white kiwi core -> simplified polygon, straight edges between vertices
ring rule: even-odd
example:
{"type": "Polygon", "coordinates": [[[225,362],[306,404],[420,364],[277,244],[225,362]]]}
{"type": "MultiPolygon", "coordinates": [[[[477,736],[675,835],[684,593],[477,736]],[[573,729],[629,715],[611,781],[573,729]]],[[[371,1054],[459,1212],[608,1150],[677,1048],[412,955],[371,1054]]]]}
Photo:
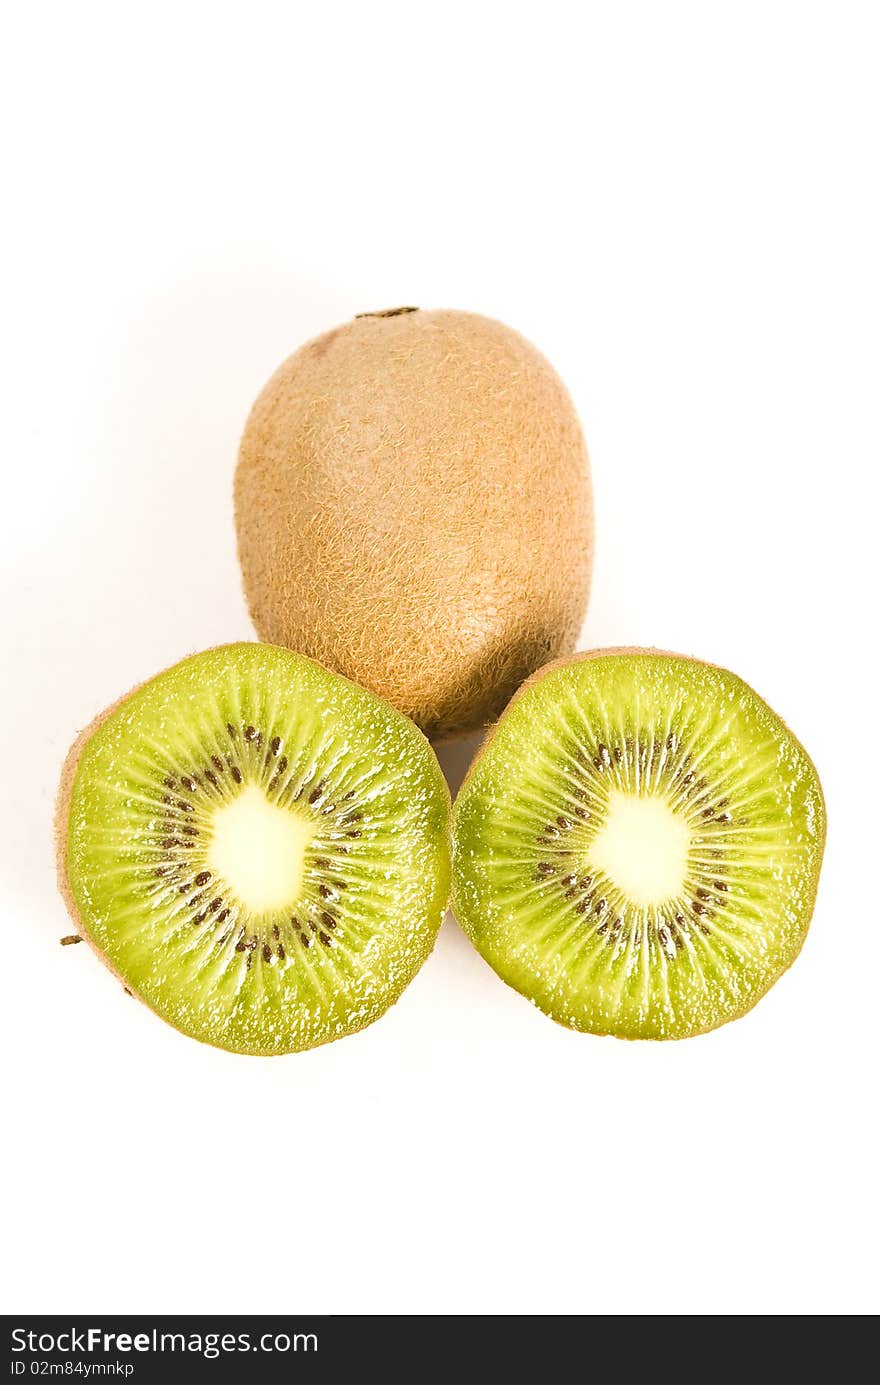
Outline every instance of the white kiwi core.
{"type": "Polygon", "coordinates": [[[273,804],[258,786],[246,787],[234,800],[218,808],[213,817],[211,841],[208,850],[208,863],[211,869],[221,876],[249,910],[256,913],[284,908],[295,903],[300,893],[303,879],[305,851],[315,831],[306,819],[290,809],[273,804]]]}
{"type": "Polygon", "coordinates": [[[634,904],[644,906],[659,904],[681,895],[685,883],[691,832],[686,821],[662,796],[639,796],[614,790],[609,797],[607,819],[589,847],[589,865],[604,872],[634,904]]]}

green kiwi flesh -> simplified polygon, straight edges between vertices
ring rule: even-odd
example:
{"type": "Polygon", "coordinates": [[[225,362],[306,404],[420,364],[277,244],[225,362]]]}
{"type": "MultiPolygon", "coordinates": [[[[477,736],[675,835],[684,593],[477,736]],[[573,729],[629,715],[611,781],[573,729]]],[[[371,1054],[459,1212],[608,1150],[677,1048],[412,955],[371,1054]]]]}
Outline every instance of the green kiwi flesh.
{"type": "Polygon", "coordinates": [[[453,903],[458,922],[499,975],[554,1019],[573,1029],[630,1038],[682,1038],[710,1030],[748,1011],[797,957],[813,912],[825,835],[825,809],[818,776],[805,751],[770,708],[740,678],[720,668],[652,650],[605,651],[561,661],[530,679],[512,701],[474,765],[456,801],[453,822],[453,903]]]}
{"type": "Polygon", "coordinates": [[[285,648],[240,643],[192,656],[135,690],[102,720],[81,747],[60,804],[59,849],[62,888],[81,931],[134,993],[183,1033],[221,1048],[266,1055],[302,1050],[361,1029],[376,1019],[396,1000],[431,951],[446,906],[449,881],[447,788],[429,743],[411,722],[376,696],[285,648]]]}

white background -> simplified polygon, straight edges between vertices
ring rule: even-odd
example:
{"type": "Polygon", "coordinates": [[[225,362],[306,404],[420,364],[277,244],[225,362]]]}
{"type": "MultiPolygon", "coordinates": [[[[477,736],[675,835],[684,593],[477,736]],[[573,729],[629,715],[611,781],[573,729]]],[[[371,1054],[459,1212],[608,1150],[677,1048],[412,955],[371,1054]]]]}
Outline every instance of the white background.
{"type": "Polygon", "coordinates": [[[3,33],[2,410],[2,843],[5,1310],[382,1313],[866,1313],[877,1309],[877,807],[878,121],[876,8],[869,4],[382,4],[180,4],[19,6],[3,33]],[[803,739],[824,778],[831,827],[815,922],[800,961],[747,1019],[680,1045],[627,1044],[565,1032],[506,989],[447,920],[434,955],[395,1010],[366,1033],[304,1055],[270,1061],[230,1056],[184,1039],[130,999],[87,949],[58,947],[69,925],[54,884],[51,814],[59,767],[75,730],[130,686],[196,648],[252,636],[239,585],[230,496],[237,442],[248,408],[271,370],[303,340],[361,311],[403,303],[466,308],[502,318],[536,341],[563,374],[582,414],[593,461],[598,521],[595,582],[582,644],[651,643],[727,664],[755,685],[803,739]]]}

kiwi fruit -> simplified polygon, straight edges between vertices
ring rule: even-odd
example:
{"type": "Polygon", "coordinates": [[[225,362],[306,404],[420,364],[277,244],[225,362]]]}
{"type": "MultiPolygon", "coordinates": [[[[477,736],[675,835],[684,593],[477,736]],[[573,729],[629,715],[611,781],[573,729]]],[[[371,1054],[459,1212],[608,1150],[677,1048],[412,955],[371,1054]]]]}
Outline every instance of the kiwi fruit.
{"type": "Polygon", "coordinates": [[[802,747],[771,709],[741,679],[721,668],[652,649],[602,650],[557,662],[528,681],[512,701],[470,770],[456,801],[453,819],[453,908],[462,927],[499,975],[555,1020],[574,1029],[629,1038],[677,1039],[708,1031],[749,1011],[800,953],[813,911],[825,836],[825,809],[818,775],[802,747]]]}
{"type": "Polygon", "coordinates": [[[234,484],[239,553],[249,610],[261,638],[299,650],[374,691],[411,717],[434,740],[454,737],[495,719],[520,683],[540,665],[574,648],[583,621],[592,566],[592,503],[587,453],[574,407],[559,377],[533,346],[503,324],[471,313],[404,308],[363,315],[309,342],[280,366],[257,399],[244,430],[234,484]]]}
{"type": "Polygon", "coordinates": [[[96,719],[74,743],[63,772],[56,824],[60,886],[80,934],[87,939],[132,992],[178,1029],[204,1042],[241,1053],[274,1055],[307,1048],[361,1029],[376,1019],[396,1000],[430,953],[446,907],[449,882],[449,793],[430,744],[412,723],[377,697],[287,649],[242,642],[193,655],[141,686],[96,719]]]}

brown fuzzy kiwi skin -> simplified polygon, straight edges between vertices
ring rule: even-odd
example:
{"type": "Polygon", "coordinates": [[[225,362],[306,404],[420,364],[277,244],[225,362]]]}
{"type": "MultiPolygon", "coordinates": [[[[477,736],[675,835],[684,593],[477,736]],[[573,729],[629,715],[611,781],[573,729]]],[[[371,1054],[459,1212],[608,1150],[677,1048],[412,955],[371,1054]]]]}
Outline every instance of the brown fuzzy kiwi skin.
{"type": "MultiPolygon", "coordinates": [[[[530,676],[516,692],[503,713],[488,730],[459,788],[459,795],[463,793],[475,772],[480,759],[490,744],[504,716],[530,687],[555,669],[609,656],[632,656],[649,655],[683,660],[709,668],[719,668],[725,673],[738,679],[759,702],[765,702],[751,686],[730,670],[709,661],[654,647],[613,646],[580,652],[553,660],[530,676]]],[[[770,982],[765,991],[737,1013],[726,1016],[715,1026],[701,1033],[710,1033],[750,1013],[758,1002],[789,968],[799,955],[810,927],[803,934],[798,952],[793,954],[784,970],[770,982]]],[[[824,793],[818,773],[813,766],[822,809],[822,832],[816,869],[817,885],[821,876],[821,866],[827,833],[827,813],[824,793]]],[[[451,911],[459,924],[455,894],[455,824],[453,813],[452,830],[452,886],[451,911]]],[[[660,1043],[670,1042],[669,1038],[645,1038],[623,1035],[597,1035],[593,1037],[609,1037],[635,1043],[649,1042],[660,1043]]],[[[779,715],[773,712],[809,763],[814,764],[802,744],[779,715]]],[[[674,1039],[702,1036],[698,1035],[673,1036],[674,1039]]],[[[562,1028],[569,1027],[548,1014],[562,1028]]]]}
{"type": "Polygon", "coordinates": [[[239,556],[249,610],[260,638],[298,650],[374,691],[404,712],[434,741],[450,739],[493,722],[525,677],[576,644],[586,607],[592,567],[593,519],[588,454],[568,391],[542,355],[515,331],[491,319],[461,311],[411,311],[362,316],[307,343],[275,372],[254,405],[242,438],[234,483],[239,556]]]}
{"type": "MultiPolygon", "coordinates": [[[[81,756],[90,739],[110,717],[150,680],[139,681],[130,690],[99,713],[75,738],[65,758],[61,773],[54,814],[54,836],[56,871],[58,887],[79,936],[88,943],[98,958],[121,983],[126,993],[138,999],[155,1015],[175,1031],[208,1047],[246,1057],[281,1058],[292,1055],[281,1053],[253,1054],[241,1049],[227,1048],[215,1041],[202,1040],[181,1030],[146,1001],[119,971],[91,936],[78,909],[67,871],[67,855],[69,812],[72,793],[81,756]]],[[[447,820],[447,840],[451,851],[451,812],[447,820]]],[[[316,1048],[335,1040],[332,1035],[312,1046],[316,1048]]],[[[154,676],[158,676],[175,665],[169,665],[154,676]]],[[[215,649],[233,646],[211,646],[215,649]]]]}

